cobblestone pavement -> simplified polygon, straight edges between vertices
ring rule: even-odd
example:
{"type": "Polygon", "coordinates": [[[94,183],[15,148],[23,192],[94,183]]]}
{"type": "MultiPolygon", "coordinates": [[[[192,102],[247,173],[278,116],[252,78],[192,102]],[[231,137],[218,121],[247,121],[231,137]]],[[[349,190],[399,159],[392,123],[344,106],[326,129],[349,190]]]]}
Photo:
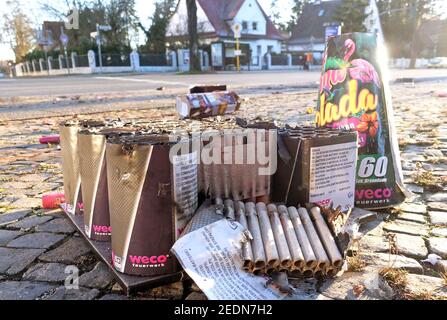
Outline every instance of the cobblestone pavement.
{"type": "MultiPolygon", "coordinates": [[[[447,297],[447,280],[440,269],[423,262],[429,253],[434,253],[445,259],[436,266],[447,265],[447,98],[439,98],[433,93],[437,90],[447,89],[447,83],[421,83],[416,85],[394,85],[392,89],[405,181],[415,197],[398,208],[379,213],[379,220],[368,224],[361,229],[365,236],[358,245],[358,256],[349,259],[349,271],[338,278],[324,281],[306,280],[293,280],[302,299],[438,299],[447,297]]],[[[59,210],[41,210],[41,195],[48,193],[63,192],[59,150],[55,146],[38,145],[39,136],[57,133],[57,125],[64,117],[2,122],[0,124],[0,299],[103,299],[108,300],[133,299],[206,299],[195,284],[186,281],[150,290],[132,297],[126,297],[105,265],[96,257],[59,210]],[[79,269],[79,290],[65,289],[66,267],[75,266],[79,269]]],[[[283,119],[296,119],[315,103],[316,94],[290,91],[286,93],[275,92],[245,96],[242,114],[272,116],[283,119]]],[[[147,110],[110,112],[88,117],[131,118],[176,118],[174,108],[157,108],[157,102],[147,102],[147,110]]]]}

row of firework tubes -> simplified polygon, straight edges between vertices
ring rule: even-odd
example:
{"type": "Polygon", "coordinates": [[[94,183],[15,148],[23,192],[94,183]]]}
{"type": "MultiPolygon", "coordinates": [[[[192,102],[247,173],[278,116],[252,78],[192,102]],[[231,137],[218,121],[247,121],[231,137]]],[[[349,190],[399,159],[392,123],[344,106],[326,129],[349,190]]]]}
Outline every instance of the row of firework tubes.
{"type": "Polygon", "coordinates": [[[225,216],[229,219],[233,219],[237,221],[248,230],[251,240],[244,243],[242,249],[243,269],[254,274],[269,274],[274,271],[286,271],[294,275],[300,275],[306,277],[320,277],[324,276],[333,277],[342,269],[344,261],[333,236],[325,220],[322,215],[319,207],[314,207],[309,211],[303,207],[298,208],[281,205],[248,202],[244,203],[239,201],[216,199],[217,208],[221,207],[225,216]]]}

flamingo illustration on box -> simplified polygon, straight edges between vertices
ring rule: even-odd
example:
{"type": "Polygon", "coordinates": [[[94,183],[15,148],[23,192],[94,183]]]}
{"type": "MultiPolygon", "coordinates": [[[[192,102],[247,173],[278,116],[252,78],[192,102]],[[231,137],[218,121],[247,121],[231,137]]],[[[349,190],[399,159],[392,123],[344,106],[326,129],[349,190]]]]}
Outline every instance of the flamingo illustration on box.
{"type": "Polygon", "coordinates": [[[361,81],[363,83],[374,83],[377,87],[381,87],[381,82],[379,78],[378,74],[372,64],[367,61],[363,59],[357,59],[350,61],[351,56],[355,53],[356,49],[355,42],[351,39],[347,39],[345,42],[346,53],[344,57],[344,61],[349,62],[352,65],[348,69],[351,78],[361,81]]]}

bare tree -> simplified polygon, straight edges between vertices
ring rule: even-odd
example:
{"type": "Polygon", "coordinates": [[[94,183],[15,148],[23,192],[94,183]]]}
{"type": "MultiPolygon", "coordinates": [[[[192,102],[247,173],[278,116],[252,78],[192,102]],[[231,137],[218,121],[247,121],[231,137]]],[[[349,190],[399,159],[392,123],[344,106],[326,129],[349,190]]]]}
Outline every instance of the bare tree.
{"type": "Polygon", "coordinates": [[[9,43],[15,55],[16,62],[20,62],[26,54],[32,50],[34,46],[35,33],[31,25],[31,22],[28,16],[22,10],[17,0],[7,2],[8,8],[8,13],[3,14],[3,25],[1,26],[3,37],[2,36],[4,42],[9,43]]]}
{"type": "Polygon", "coordinates": [[[186,0],[187,5],[188,19],[188,30],[189,38],[190,60],[190,71],[194,72],[196,71],[200,71],[201,68],[200,63],[198,44],[197,19],[197,9],[196,0],[186,0]]]}

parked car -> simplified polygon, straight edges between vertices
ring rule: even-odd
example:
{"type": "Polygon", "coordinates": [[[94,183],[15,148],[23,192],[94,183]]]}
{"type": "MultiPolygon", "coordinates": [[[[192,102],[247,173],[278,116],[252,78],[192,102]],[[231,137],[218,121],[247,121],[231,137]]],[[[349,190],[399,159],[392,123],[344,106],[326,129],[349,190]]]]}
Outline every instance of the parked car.
{"type": "Polygon", "coordinates": [[[438,57],[431,59],[428,64],[428,68],[447,68],[447,57],[438,57]]]}
{"type": "Polygon", "coordinates": [[[5,74],[0,72],[0,79],[5,77],[5,74]]]}

